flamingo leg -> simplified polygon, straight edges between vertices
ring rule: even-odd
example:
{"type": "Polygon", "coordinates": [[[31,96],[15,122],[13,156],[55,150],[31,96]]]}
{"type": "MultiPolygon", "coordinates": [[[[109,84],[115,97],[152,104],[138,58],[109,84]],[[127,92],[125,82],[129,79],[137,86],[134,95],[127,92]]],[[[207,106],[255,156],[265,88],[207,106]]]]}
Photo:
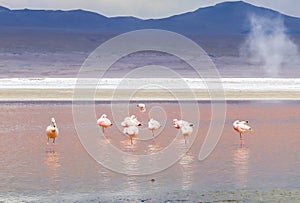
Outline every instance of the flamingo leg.
{"type": "Polygon", "coordinates": [[[244,138],[241,132],[240,135],[240,147],[243,148],[244,146],[244,138]]]}
{"type": "Polygon", "coordinates": [[[48,145],[49,143],[49,138],[48,136],[47,143],[48,145]]]}
{"type": "Polygon", "coordinates": [[[104,134],[104,127],[102,127],[102,131],[104,134]]]}
{"type": "Polygon", "coordinates": [[[132,137],[130,137],[131,141],[131,146],[133,144],[133,140],[132,137]]]}
{"type": "Polygon", "coordinates": [[[55,138],[53,138],[53,145],[55,142],[55,138]]]}
{"type": "Polygon", "coordinates": [[[152,139],[155,144],[155,142],[154,131],[152,129],[152,135],[153,135],[152,139]]]}
{"type": "Polygon", "coordinates": [[[187,143],[186,136],[184,136],[185,142],[186,145],[187,143]]]}

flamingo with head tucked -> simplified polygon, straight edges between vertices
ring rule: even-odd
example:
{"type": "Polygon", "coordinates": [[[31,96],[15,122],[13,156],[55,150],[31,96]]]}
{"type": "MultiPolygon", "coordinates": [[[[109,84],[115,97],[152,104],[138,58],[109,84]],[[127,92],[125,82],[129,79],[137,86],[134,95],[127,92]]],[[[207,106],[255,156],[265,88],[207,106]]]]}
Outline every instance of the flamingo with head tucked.
{"type": "Polygon", "coordinates": [[[138,130],[137,126],[133,125],[126,127],[123,129],[123,133],[129,137],[131,141],[131,146],[133,143],[133,139],[135,136],[136,138],[139,132],[139,128],[138,130]]]}
{"type": "Polygon", "coordinates": [[[104,134],[104,129],[110,127],[108,126],[112,126],[113,125],[111,121],[108,119],[106,114],[102,114],[100,118],[97,120],[97,124],[101,127],[102,127],[102,130],[104,134]]]}
{"type": "Polygon", "coordinates": [[[142,103],[138,103],[140,104],[137,104],[137,106],[141,112],[145,112],[146,110],[146,105],[142,103]]]}
{"type": "Polygon", "coordinates": [[[181,129],[182,126],[185,125],[192,127],[193,125],[193,124],[183,120],[173,119],[173,126],[178,129],[181,129]]]}
{"type": "Polygon", "coordinates": [[[136,126],[142,126],[142,124],[137,118],[135,115],[131,115],[130,117],[126,117],[122,123],[120,124],[124,127],[128,127],[133,125],[136,126]]]}
{"type": "Polygon", "coordinates": [[[252,128],[247,124],[250,122],[246,121],[243,121],[237,120],[233,122],[233,129],[237,132],[238,132],[240,136],[241,145],[242,147],[244,145],[243,140],[244,142],[244,138],[243,133],[247,131],[252,131],[252,128]]]}
{"type": "Polygon", "coordinates": [[[153,119],[154,118],[151,118],[148,123],[148,129],[152,131],[153,138],[154,136],[154,130],[158,130],[161,126],[159,122],[158,121],[153,119]]]}
{"type": "Polygon", "coordinates": [[[130,117],[126,117],[122,123],[120,124],[124,127],[123,132],[125,134],[130,137],[131,143],[132,145],[133,143],[133,138],[138,136],[139,131],[137,127],[138,126],[142,126],[141,122],[139,121],[135,115],[131,115],[130,117]]]}
{"type": "Polygon", "coordinates": [[[46,134],[48,138],[48,140],[47,144],[49,144],[49,139],[53,139],[53,143],[55,143],[55,140],[59,133],[56,122],[54,118],[51,119],[51,123],[46,129],[46,134]]]}
{"type": "Polygon", "coordinates": [[[180,130],[181,130],[182,136],[183,134],[185,141],[185,145],[187,142],[186,137],[191,135],[192,131],[193,133],[193,128],[189,125],[183,125],[180,130]]]}

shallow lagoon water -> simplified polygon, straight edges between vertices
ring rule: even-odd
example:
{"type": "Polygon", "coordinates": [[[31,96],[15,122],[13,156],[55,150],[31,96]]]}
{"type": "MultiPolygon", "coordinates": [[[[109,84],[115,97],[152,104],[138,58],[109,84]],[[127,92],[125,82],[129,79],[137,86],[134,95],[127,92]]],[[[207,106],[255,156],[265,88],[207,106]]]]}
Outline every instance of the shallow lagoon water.
{"type": "MultiPolygon", "coordinates": [[[[100,199],[138,199],[144,196],[160,196],[169,195],[181,191],[191,191],[195,192],[232,190],[299,189],[300,155],[299,147],[300,117],[299,102],[283,101],[255,101],[251,102],[228,102],[226,119],[222,136],[213,152],[203,161],[198,160],[199,151],[208,130],[210,119],[210,102],[199,102],[200,120],[194,120],[194,109],[186,108],[185,119],[199,126],[199,130],[196,135],[196,139],[191,148],[176,164],[167,169],[155,174],[142,176],[129,176],[117,173],[107,169],[98,163],[89,155],[81,144],[75,130],[72,114],[72,104],[67,102],[7,103],[1,103],[0,164],[0,199],[10,201],[56,201],[65,200],[74,201],[78,199],[85,200],[100,199]],[[232,130],[232,122],[237,119],[247,119],[255,131],[245,134],[245,148],[240,148],[238,134],[232,130]],[[51,144],[47,145],[45,130],[52,116],[56,118],[60,133],[55,145],[51,144]]],[[[135,140],[134,145],[130,145],[129,139],[123,135],[117,124],[121,118],[115,117],[116,123],[105,131],[107,139],[112,144],[126,153],[139,154],[147,154],[164,149],[175,137],[178,132],[172,125],[172,118],[180,118],[180,111],[179,104],[175,102],[146,102],[148,113],[139,113],[134,103],[130,104],[128,110],[118,109],[120,117],[124,114],[135,113],[144,124],[140,129],[140,134],[147,133],[146,124],[150,114],[166,126],[160,131],[155,139],[146,141],[135,140]]],[[[96,103],[96,115],[107,114],[112,118],[110,102],[96,103]]],[[[134,167],[134,159],[129,158],[123,162],[123,167],[134,167]]],[[[177,145],[179,150],[185,147],[183,138],[179,137],[177,145]]],[[[109,152],[103,148],[103,153],[107,153],[106,159],[110,159],[109,152]]],[[[95,125],[87,121],[84,125],[95,125]]],[[[189,103],[183,103],[188,107],[189,103]]]]}

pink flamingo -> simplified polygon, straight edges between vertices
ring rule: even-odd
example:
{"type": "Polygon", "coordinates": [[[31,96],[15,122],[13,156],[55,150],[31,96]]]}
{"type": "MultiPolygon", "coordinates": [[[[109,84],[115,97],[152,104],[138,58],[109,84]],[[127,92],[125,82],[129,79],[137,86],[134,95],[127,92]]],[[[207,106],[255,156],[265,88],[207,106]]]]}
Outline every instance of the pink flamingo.
{"type": "Polygon", "coordinates": [[[108,119],[106,114],[102,114],[100,118],[97,120],[97,124],[101,127],[102,127],[102,130],[104,134],[104,129],[108,127],[113,125],[111,121],[108,119]]]}
{"type": "Polygon", "coordinates": [[[243,133],[247,131],[252,131],[252,128],[247,124],[250,122],[246,121],[243,121],[237,120],[233,122],[233,129],[239,133],[240,135],[240,140],[241,144],[240,144],[242,148],[244,145],[244,138],[243,133]]]}
{"type": "Polygon", "coordinates": [[[49,139],[53,139],[53,143],[55,143],[55,138],[58,136],[59,132],[57,127],[56,122],[54,118],[51,119],[51,123],[46,129],[46,134],[48,138],[48,140],[47,144],[49,144],[49,139]]]}
{"type": "Polygon", "coordinates": [[[184,125],[192,127],[193,125],[193,124],[183,120],[173,119],[173,126],[178,129],[182,129],[180,128],[184,125]]]}

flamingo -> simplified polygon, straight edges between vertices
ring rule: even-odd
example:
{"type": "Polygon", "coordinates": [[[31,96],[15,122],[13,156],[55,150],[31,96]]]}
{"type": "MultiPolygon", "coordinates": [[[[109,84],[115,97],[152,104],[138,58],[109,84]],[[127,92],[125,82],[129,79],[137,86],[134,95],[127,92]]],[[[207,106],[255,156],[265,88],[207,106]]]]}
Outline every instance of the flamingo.
{"type": "Polygon", "coordinates": [[[133,144],[133,143],[132,139],[138,135],[139,131],[137,127],[138,126],[142,126],[141,122],[139,121],[138,120],[136,116],[134,115],[129,116],[131,117],[126,117],[122,123],[120,124],[124,127],[123,132],[125,134],[130,137],[131,141],[131,144],[133,144]]]}
{"type": "Polygon", "coordinates": [[[178,129],[181,129],[182,126],[185,125],[192,127],[193,125],[193,124],[183,120],[173,119],[173,126],[178,129]]]}
{"type": "Polygon", "coordinates": [[[180,129],[182,134],[183,135],[185,140],[185,145],[187,141],[186,142],[186,137],[190,135],[193,131],[193,127],[192,129],[193,124],[183,120],[173,119],[173,125],[176,129],[180,129]]]}
{"type": "Polygon", "coordinates": [[[123,133],[130,137],[131,142],[131,146],[133,143],[133,138],[137,136],[139,132],[139,129],[134,125],[130,125],[132,126],[125,127],[123,131],[123,133]]]}
{"type": "Polygon", "coordinates": [[[233,129],[239,133],[240,135],[241,147],[243,144],[243,139],[244,141],[243,133],[247,131],[252,131],[252,128],[247,124],[250,122],[246,121],[243,121],[237,120],[233,122],[233,129]]]}
{"type": "Polygon", "coordinates": [[[135,126],[142,126],[141,122],[139,121],[138,120],[135,115],[131,115],[130,117],[126,117],[122,123],[120,124],[124,127],[135,126]]]}
{"type": "Polygon", "coordinates": [[[106,114],[102,114],[100,118],[97,120],[97,124],[101,127],[102,127],[102,130],[104,134],[104,129],[108,127],[113,125],[111,121],[108,119],[106,114]]]}
{"type": "Polygon", "coordinates": [[[152,117],[148,123],[148,129],[152,131],[153,138],[154,136],[154,130],[156,130],[160,128],[161,127],[160,123],[156,120],[155,121],[152,117]]]}
{"type": "Polygon", "coordinates": [[[146,107],[145,104],[141,103],[140,103],[138,104],[137,105],[137,106],[141,112],[145,112],[146,111],[146,107]]]}
{"type": "Polygon", "coordinates": [[[58,128],[57,127],[56,122],[54,118],[51,119],[51,124],[46,128],[46,132],[48,139],[47,145],[48,143],[49,145],[49,140],[50,138],[53,139],[53,143],[55,143],[55,138],[58,136],[59,132],[58,128]]]}
{"type": "Polygon", "coordinates": [[[182,125],[181,130],[180,128],[182,135],[183,135],[185,140],[185,145],[187,142],[186,137],[191,135],[192,131],[193,133],[193,128],[189,125],[182,125]]]}

